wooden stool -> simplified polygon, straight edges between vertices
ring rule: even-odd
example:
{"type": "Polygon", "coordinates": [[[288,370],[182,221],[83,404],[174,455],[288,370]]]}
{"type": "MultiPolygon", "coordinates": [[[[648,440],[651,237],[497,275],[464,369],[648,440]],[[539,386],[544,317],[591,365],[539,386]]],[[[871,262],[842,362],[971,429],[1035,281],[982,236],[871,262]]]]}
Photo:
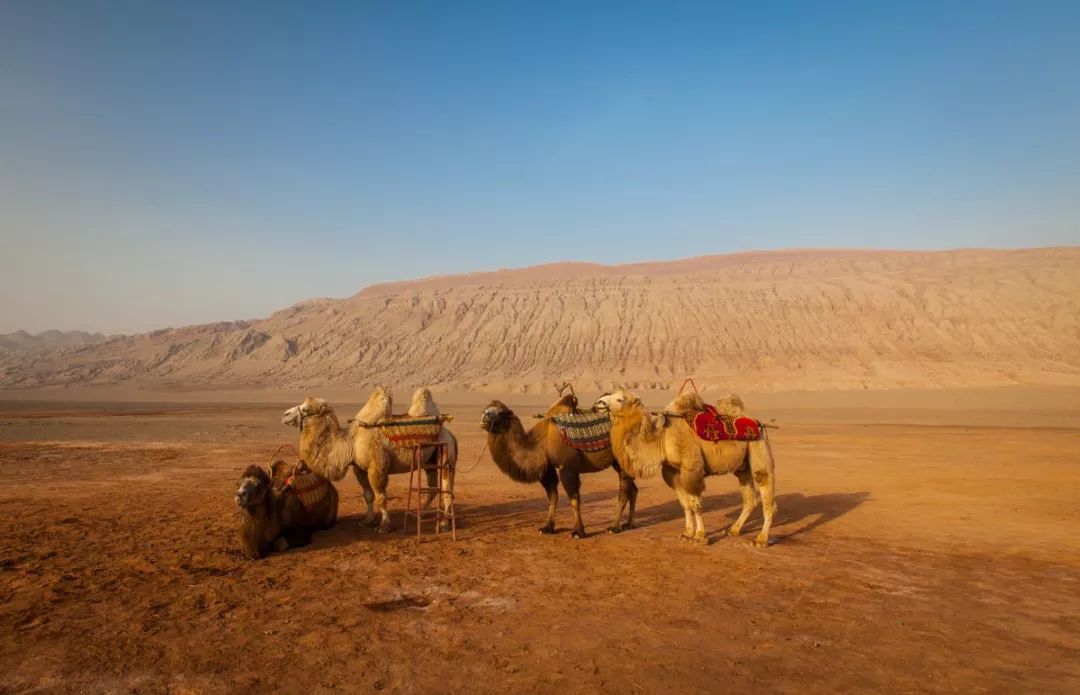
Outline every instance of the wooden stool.
{"type": "Polygon", "coordinates": [[[447,443],[433,443],[413,448],[412,460],[410,470],[409,487],[403,529],[406,533],[410,516],[415,516],[418,541],[422,532],[422,521],[426,515],[434,517],[436,534],[442,533],[441,525],[446,519],[450,522],[452,539],[456,541],[456,516],[454,506],[454,474],[449,462],[447,443]],[[423,499],[426,493],[437,493],[437,509],[423,509],[423,499]],[[435,471],[437,484],[433,487],[425,483],[423,472],[435,471]],[[422,462],[422,452],[428,448],[434,448],[434,455],[426,462],[422,462]],[[444,475],[448,477],[448,485],[445,491],[441,485],[444,475]],[[416,507],[411,506],[415,492],[416,507]]]}

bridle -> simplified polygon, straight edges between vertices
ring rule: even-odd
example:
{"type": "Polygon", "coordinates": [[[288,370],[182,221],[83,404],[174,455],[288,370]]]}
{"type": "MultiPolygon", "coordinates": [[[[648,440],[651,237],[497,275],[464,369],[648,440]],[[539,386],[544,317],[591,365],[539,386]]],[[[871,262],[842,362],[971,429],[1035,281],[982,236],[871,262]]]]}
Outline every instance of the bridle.
{"type": "Polygon", "coordinates": [[[503,425],[509,423],[510,419],[516,415],[512,410],[507,409],[505,410],[500,410],[495,414],[489,417],[486,413],[484,418],[487,422],[489,427],[488,431],[494,433],[500,433],[506,431],[507,427],[504,430],[503,425]]]}

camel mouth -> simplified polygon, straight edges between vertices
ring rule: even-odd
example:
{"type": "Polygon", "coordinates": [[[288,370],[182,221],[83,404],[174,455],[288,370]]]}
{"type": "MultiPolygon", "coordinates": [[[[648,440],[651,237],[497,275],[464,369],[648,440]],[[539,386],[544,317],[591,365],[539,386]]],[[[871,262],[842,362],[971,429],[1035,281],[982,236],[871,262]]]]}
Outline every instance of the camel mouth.
{"type": "Polygon", "coordinates": [[[302,418],[298,407],[294,407],[284,412],[281,419],[281,424],[288,426],[299,427],[302,418]]]}

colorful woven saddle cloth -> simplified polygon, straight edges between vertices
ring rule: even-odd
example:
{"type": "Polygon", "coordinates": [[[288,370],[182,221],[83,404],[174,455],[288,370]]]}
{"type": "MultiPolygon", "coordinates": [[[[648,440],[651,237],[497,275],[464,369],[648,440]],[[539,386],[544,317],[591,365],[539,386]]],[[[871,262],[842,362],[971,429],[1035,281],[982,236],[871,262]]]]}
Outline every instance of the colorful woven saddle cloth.
{"type": "Polygon", "coordinates": [[[331,483],[326,479],[313,472],[308,471],[293,474],[285,482],[284,489],[293,491],[304,507],[309,511],[315,508],[326,496],[329,492],[331,483]]]}
{"type": "Polygon", "coordinates": [[[723,441],[751,441],[760,439],[762,435],[761,423],[755,419],[744,416],[734,418],[718,413],[714,407],[706,404],[706,410],[693,414],[691,422],[697,436],[703,440],[712,442],[723,441]]]}
{"type": "Polygon", "coordinates": [[[581,412],[576,413],[552,415],[551,418],[565,443],[575,449],[582,451],[597,451],[610,447],[610,439],[611,421],[608,413],[594,412],[581,412]]]}
{"type": "Polygon", "coordinates": [[[378,425],[392,446],[396,448],[412,448],[436,442],[440,434],[444,418],[440,416],[428,417],[415,417],[394,415],[391,419],[382,421],[378,425]]]}

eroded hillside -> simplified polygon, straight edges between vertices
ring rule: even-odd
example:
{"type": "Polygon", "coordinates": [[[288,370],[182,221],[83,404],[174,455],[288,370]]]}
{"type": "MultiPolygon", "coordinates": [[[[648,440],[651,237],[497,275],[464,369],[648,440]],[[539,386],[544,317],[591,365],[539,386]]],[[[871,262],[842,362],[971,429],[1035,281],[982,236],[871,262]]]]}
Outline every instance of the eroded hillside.
{"type": "Polygon", "coordinates": [[[261,320],[169,329],[90,346],[0,357],[0,386],[7,388],[125,383],[166,387],[265,387],[360,386],[376,382],[494,390],[549,390],[552,380],[572,379],[583,387],[669,388],[687,375],[713,386],[755,390],[830,389],[1080,383],[1080,248],[1005,251],[966,250],[934,253],[847,251],[801,251],[741,254],[626,266],[565,264],[371,286],[349,299],[306,301],[261,320]]]}

